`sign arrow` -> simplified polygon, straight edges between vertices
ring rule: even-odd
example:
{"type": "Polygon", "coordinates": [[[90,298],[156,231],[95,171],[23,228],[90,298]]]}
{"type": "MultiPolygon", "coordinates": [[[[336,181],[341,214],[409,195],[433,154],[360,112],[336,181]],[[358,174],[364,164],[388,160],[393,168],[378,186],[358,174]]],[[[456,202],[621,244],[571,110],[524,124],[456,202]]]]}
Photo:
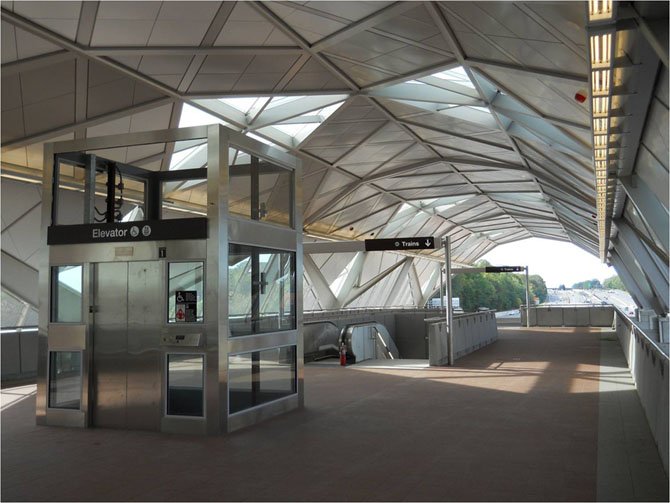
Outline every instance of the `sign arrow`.
{"type": "Polygon", "coordinates": [[[427,239],[426,239],[425,243],[426,247],[427,248],[431,246],[431,241],[427,239]]]}

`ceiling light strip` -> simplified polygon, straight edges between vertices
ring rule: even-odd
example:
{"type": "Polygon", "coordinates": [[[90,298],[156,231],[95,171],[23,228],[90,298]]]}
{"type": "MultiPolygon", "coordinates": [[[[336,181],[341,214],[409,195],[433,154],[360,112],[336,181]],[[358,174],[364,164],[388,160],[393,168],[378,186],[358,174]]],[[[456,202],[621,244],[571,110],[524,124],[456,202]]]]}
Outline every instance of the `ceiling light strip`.
{"type": "MultiPolygon", "coordinates": [[[[595,179],[597,220],[599,244],[599,254],[602,262],[606,262],[607,258],[609,225],[608,216],[608,204],[611,199],[608,181],[608,168],[610,164],[610,126],[613,79],[613,51],[616,33],[612,28],[597,32],[589,32],[589,45],[591,72],[591,103],[594,170],[595,179]]],[[[589,21],[612,19],[612,2],[607,0],[589,0],[589,21]]]]}

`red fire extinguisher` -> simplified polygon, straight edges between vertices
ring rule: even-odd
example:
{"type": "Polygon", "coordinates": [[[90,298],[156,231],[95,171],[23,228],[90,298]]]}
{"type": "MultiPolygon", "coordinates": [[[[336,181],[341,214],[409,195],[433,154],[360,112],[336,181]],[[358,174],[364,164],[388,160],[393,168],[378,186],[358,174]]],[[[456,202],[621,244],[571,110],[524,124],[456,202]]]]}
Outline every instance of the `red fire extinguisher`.
{"type": "Polygon", "coordinates": [[[342,366],[346,366],[346,344],[342,341],[340,348],[340,365],[342,366]]]}

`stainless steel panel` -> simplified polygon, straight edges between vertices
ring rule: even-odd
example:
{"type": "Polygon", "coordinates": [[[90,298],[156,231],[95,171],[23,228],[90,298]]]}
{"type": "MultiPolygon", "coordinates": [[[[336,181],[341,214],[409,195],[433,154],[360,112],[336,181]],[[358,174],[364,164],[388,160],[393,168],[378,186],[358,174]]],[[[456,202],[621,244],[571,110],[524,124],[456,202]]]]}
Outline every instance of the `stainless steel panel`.
{"type": "Polygon", "coordinates": [[[128,263],[105,263],[95,265],[96,275],[94,293],[93,365],[93,380],[94,396],[92,420],[94,425],[103,427],[126,428],[127,384],[127,354],[128,348],[127,331],[128,309],[128,263]]]}
{"type": "Polygon", "coordinates": [[[227,340],[227,345],[228,353],[232,354],[241,353],[290,345],[298,345],[298,330],[292,330],[290,331],[244,336],[231,338],[227,340]]]}
{"type": "Polygon", "coordinates": [[[228,209],[227,201],[229,186],[228,161],[228,130],[218,125],[208,127],[208,173],[207,186],[209,233],[207,243],[206,265],[207,277],[205,285],[205,316],[206,336],[205,371],[205,405],[208,434],[214,434],[226,431],[227,423],[227,354],[225,350],[228,331],[228,302],[226,301],[228,293],[228,235],[227,231],[228,209]]]}
{"type": "Polygon", "coordinates": [[[44,424],[56,426],[79,427],[82,428],[86,426],[86,415],[83,411],[79,410],[53,409],[47,409],[46,423],[44,424]]]}
{"type": "Polygon", "coordinates": [[[45,143],[44,150],[42,192],[42,213],[40,234],[41,238],[41,247],[39,253],[39,268],[38,284],[39,306],[38,351],[38,364],[36,410],[36,424],[46,424],[47,388],[47,371],[48,345],[47,341],[50,305],[50,275],[49,252],[47,244],[47,230],[51,221],[53,178],[53,144],[45,143]]]}
{"type": "Polygon", "coordinates": [[[87,326],[84,324],[49,324],[48,346],[51,351],[56,350],[87,349],[87,343],[86,339],[87,331],[87,326]]]}
{"type": "Polygon", "coordinates": [[[115,250],[124,245],[117,243],[97,243],[82,245],[57,245],[49,247],[49,258],[51,265],[93,262],[95,263],[158,260],[158,249],[164,246],[167,250],[167,257],[159,260],[172,260],[178,258],[184,260],[192,258],[201,259],[206,255],[206,240],[176,240],[172,241],[132,242],[133,254],[132,258],[125,256],[117,256],[115,250]]]}
{"type": "Polygon", "coordinates": [[[198,347],[201,345],[202,337],[202,333],[183,333],[161,335],[160,342],[162,346],[189,347],[198,347]]]}
{"type": "Polygon", "coordinates": [[[162,351],[160,339],[162,325],[165,319],[165,285],[164,262],[153,261],[149,262],[129,262],[128,267],[128,288],[127,363],[126,428],[134,429],[160,430],[160,424],[162,408],[162,351]]]}
{"type": "Polygon", "coordinates": [[[261,157],[286,168],[295,170],[300,163],[299,159],[274,147],[265,144],[236,132],[228,130],[230,142],[231,146],[238,147],[247,152],[261,157]]]}
{"type": "Polygon", "coordinates": [[[295,409],[301,407],[301,401],[298,394],[286,397],[228,416],[228,426],[227,431],[230,432],[255,424],[259,422],[295,409]]]}
{"type": "Polygon", "coordinates": [[[54,153],[72,152],[138,145],[197,139],[202,139],[207,137],[207,126],[194,126],[196,127],[129,133],[91,138],[58,142],[50,144],[53,148],[54,153]]]}
{"type": "Polygon", "coordinates": [[[229,242],[240,244],[293,251],[296,251],[296,232],[292,229],[263,222],[259,222],[237,218],[231,216],[228,221],[228,236],[229,242]]]}

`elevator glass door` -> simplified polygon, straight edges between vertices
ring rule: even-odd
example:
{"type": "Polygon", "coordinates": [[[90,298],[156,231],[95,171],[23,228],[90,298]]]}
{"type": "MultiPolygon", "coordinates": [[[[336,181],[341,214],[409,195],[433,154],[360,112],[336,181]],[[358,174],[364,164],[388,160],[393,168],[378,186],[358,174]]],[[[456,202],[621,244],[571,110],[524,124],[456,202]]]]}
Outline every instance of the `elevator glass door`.
{"type": "Polygon", "coordinates": [[[93,425],[112,428],[160,430],[161,412],[162,369],[160,337],[164,319],[163,308],[165,292],[163,264],[155,261],[139,262],[94,263],[94,288],[93,327],[92,417],[93,425]]]}

